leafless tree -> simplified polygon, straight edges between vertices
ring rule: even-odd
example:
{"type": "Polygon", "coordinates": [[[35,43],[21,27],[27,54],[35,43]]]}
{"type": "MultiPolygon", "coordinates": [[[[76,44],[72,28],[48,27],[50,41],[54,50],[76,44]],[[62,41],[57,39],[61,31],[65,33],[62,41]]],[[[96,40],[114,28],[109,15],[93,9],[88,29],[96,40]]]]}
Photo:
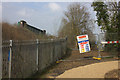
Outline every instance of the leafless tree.
{"type": "Polygon", "coordinates": [[[94,34],[92,33],[93,25],[92,27],[89,25],[92,25],[92,20],[90,19],[90,15],[85,6],[81,6],[81,4],[79,3],[73,3],[68,6],[68,10],[64,12],[64,18],[63,16],[61,27],[59,31],[59,35],[60,37],[64,37],[67,36],[68,38],[68,44],[73,45],[77,44],[76,43],[76,36],[78,35],[85,34],[89,34],[90,36],[94,34]]]}

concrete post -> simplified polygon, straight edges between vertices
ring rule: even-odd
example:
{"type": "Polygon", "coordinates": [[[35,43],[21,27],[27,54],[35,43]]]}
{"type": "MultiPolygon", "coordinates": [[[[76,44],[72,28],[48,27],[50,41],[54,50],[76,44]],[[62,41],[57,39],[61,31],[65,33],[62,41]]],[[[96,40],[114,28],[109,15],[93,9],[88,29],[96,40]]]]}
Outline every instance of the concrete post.
{"type": "Polygon", "coordinates": [[[98,58],[101,58],[100,52],[101,46],[100,34],[98,34],[98,58]]]}
{"type": "Polygon", "coordinates": [[[10,46],[9,59],[9,80],[11,77],[11,64],[12,52],[12,40],[10,40],[10,46]]]}

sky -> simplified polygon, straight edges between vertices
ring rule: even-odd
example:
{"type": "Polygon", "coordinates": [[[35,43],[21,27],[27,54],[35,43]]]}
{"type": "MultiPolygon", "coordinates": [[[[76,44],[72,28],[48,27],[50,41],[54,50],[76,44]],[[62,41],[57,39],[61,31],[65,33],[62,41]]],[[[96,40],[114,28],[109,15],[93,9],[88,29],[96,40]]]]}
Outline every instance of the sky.
{"type": "MultiPolygon", "coordinates": [[[[18,21],[23,20],[24,20],[29,24],[43,30],[46,30],[48,34],[57,35],[57,33],[60,27],[62,17],[64,17],[64,11],[66,11],[69,4],[73,3],[71,2],[9,2],[5,1],[7,2],[2,2],[2,21],[9,22],[11,24],[17,23],[18,21]]],[[[86,6],[91,15],[91,18],[96,19],[95,14],[95,12],[94,12],[90,2],[80,2],[82,6],[83,5],[86,6]]],[[[95,27],[94,33],[99,32],[100,32],[100,31],[95,23],[96,29],[95,27]]],[[[0,7],[1,9],[1,5],[0,7]]]]}

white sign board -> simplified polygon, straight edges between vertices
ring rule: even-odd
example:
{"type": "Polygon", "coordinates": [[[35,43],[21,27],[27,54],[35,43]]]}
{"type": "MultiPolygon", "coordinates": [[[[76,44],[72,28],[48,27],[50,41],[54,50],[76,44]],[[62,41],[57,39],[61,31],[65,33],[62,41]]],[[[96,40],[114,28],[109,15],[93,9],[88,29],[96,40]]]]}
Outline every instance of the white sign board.
{"type": "Polygon", "coordinates": [[[90,47],[88,37],[88,35],[80,35],[76,37],[78,38],[77,39],[79,48],[80,53],[82,53],[90,51],[90,47]]]}

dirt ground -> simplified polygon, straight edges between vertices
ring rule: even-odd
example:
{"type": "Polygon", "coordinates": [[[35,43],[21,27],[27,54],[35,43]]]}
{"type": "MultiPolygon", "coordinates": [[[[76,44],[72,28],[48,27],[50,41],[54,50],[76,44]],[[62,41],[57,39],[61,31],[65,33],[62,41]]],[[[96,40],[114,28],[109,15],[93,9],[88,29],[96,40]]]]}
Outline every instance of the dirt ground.
{"type": "MultiPolygon", "coordinates": [[[[85,53],[81,53],[83,54],[79,53],[79,51],[77,50],[73,50],[70,56],[62,61],[62,60],[57,63],[58,64],[48,70],[47,71],[46,73],[40,76],[41,75],[37,75],[37,78],[54,78],[59,75],[63,73],[67,70],[81,66],[88,65],[94,63],[96,63],[108,61],[113,61],[117,59],[115,58],[104,58],[100,60],[94,60],[92,57],[92,56],[97,57],[98,56],[98,52],[97,51],[93,51],[85,53]]],[[[109,54],[105,52],[101,52],[101,56],[108,56],[109,54]]]]}
{"type": "Polygon", "coordinates": [[[114,69],[116,70],[109,71],[109,72],[105,74],[105,78],[119,78],[119,80],[120,80],[120,69],[114,69]]]}

